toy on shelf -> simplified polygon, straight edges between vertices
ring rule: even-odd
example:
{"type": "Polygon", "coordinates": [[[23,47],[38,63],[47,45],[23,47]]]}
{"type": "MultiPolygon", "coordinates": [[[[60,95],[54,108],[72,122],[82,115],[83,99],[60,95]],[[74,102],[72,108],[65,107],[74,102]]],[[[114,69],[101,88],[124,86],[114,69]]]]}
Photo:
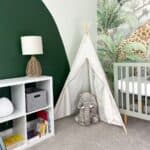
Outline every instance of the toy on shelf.
{"type": "Polygon", "coordinates": [[[42,119],[38,119],[37,126],[36,127],[36,131],[39,136],[40,137],[46,135],[47,129],[47,122],[46,121],[42,119]]]}
{"type": "Polygon", "coordinates": [[[48,121],[49,117],[48,116],[48,112],[46,111],[41,111],[37,112],[37,117],[45,120],[46,121],[48,121]]]}
{"type": "Polygon", "coordinates": [[[44,110],[45,111],[41,111],[37,112],[38,121],[36,131],[37,129],[37,133],[40,135],[38,136],[41,136],[45,135],[48,131],[48,120],[49,122],[48,112],[44,110]]]}
{"type": "Polygon", "coordinates": [[[14,134],[14,135],[7,137],[4,139],[4,142],[6,146],[7,150],[9,149],[13,149],[13,148],[18,146],[22,144],[24,140],[23,136],[19,134],[14,134]]]}
{"type": "Polygon", "coordinates": [[[0,117],[5,117],[13,113],[14,111],[14,107],[12,103],[8,98],[4,97],[0,98],[0,117]]]}

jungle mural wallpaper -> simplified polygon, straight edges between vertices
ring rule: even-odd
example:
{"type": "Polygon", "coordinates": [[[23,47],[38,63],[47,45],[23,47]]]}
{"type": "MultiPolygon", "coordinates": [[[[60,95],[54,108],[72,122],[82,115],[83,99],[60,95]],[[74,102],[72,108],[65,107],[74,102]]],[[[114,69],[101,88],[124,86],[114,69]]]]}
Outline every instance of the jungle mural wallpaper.
{"type": "Polygon", "coordinates": [[[150,0],[98,0],[97,19],[98,41],[97,40],[98,46],[98,54],[102,63],[105,67],[104,68],[111,86],[112,88],[113,80],[113,63],[116,62],[123,62],[150,61],[150,57],[149,53],[150,49],[150,0]]]}

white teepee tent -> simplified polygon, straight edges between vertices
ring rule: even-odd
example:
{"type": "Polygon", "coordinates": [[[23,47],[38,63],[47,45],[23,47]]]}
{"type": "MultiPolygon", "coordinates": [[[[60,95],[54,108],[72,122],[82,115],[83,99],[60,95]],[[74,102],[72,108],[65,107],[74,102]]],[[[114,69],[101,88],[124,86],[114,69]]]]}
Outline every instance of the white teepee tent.
{"type": "Polygon", "coordinates": [[[74,113],[76,109],[77,104],[79,95],[83,92],[87,92],[88,91],[95,95],[97,99],[99,113],[101,120],[107,123],[116,125],[121,126],[126,130],[118,109],[116,105],[115,101],[109,88],[107,80],[103,69],[95,50],[91,40],[88,34],[85,34],[82,41],[76,57],[71,69],[70,73],[67,79],[59,98],[55,108],[55,119],[64,118],[62,117],[68,116],[74,113]]]}

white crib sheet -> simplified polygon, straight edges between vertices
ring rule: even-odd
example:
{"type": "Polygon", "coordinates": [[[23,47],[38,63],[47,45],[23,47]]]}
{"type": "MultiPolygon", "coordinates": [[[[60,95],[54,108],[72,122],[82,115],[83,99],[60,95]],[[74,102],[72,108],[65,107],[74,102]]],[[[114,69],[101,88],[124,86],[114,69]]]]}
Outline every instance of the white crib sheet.
{"type": "Polygon", "coordinates": [[[127,81],[126,79],[118,80],[118,89],[125,93],[127,92],[127,91],[126,87],[130,87],[128,89],[130,94],[135,94],[139,95],[139,94],[143,96],[150,96],[150,80],[144,80],[146,79],[141,77],[140,80],[140,84],[139,82],[140,85],[138,85],[138,81],[139,79],[136,77],[132,78],[134,77],[129,77],[129,78],[128,82],[129,86],[127,85],[127,81]],[[139,90],[138,87],[138,86],[140,86],[139,90]]]}

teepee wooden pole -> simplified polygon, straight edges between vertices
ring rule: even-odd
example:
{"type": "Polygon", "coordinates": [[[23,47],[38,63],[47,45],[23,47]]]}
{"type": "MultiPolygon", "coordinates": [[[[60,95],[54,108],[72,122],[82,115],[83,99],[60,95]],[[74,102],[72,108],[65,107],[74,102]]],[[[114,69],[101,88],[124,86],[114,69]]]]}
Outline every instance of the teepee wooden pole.
{"type": "Polygon", "coordinates": [[[83,29],[84,29],[84,33],[87,34],[89,34],[89,24],[85,23],[83,29]]]}

